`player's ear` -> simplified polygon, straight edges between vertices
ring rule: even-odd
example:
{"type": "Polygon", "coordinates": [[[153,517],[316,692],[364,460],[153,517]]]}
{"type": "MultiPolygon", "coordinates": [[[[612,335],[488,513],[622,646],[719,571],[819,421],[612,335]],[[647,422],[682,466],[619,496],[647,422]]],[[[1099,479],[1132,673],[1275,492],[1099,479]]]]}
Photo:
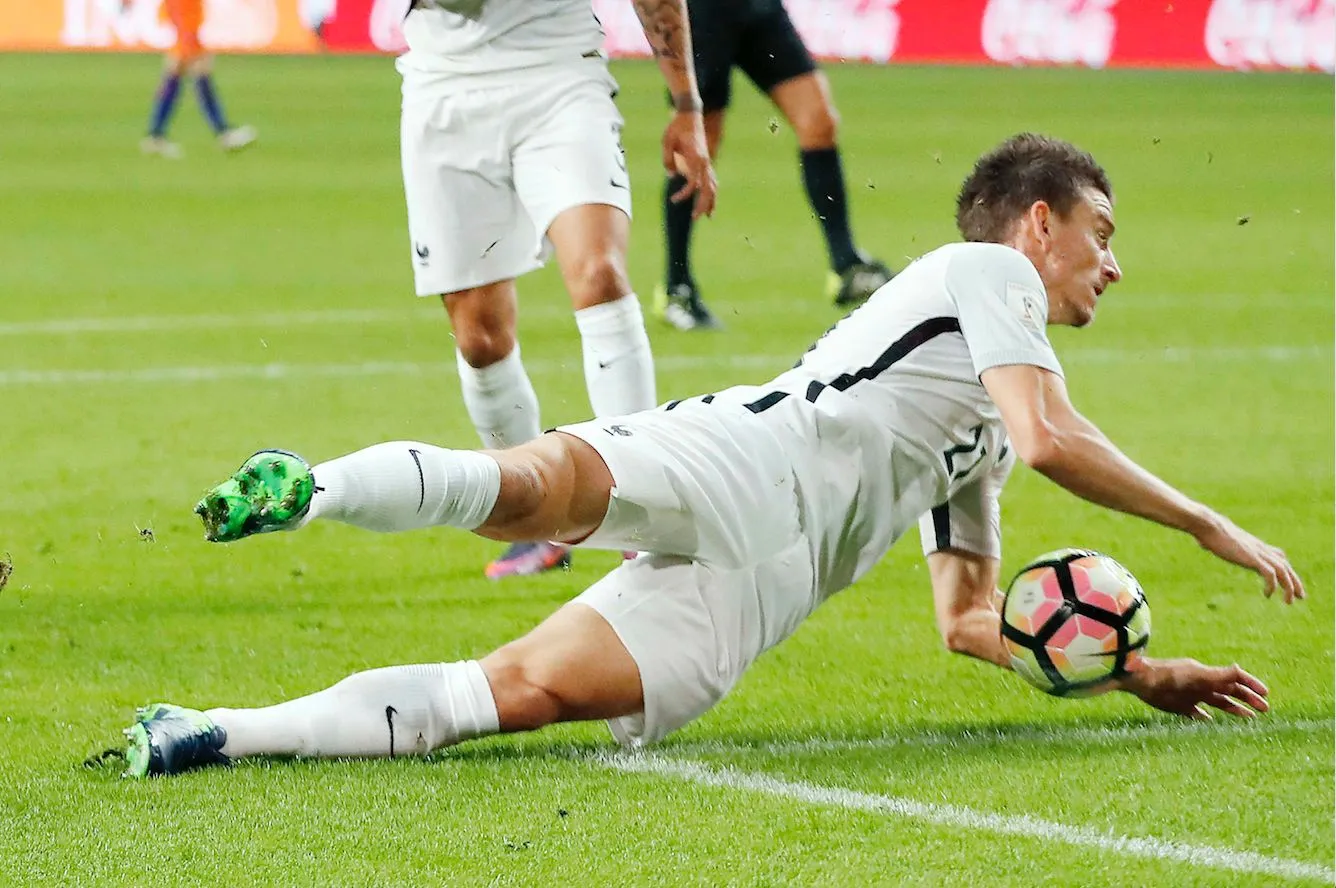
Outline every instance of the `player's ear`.
{"type": "Polygon", "coordinates": [[[1032,204],[1026,212],[1026,223],[1035,239],[1041,243],[1046,245],[1051,236],[1052,208],[1044,201],[1040,200],[1032,204]]]}

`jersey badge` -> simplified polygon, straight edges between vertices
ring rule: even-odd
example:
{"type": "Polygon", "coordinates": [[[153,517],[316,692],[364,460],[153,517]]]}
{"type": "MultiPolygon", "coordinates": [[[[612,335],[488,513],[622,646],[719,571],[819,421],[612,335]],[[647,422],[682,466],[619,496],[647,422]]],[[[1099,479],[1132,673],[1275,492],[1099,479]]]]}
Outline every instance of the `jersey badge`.
{"type": "Polygon", "coordinates": [[[1008,308],[1016,315],[1023,325],[1037,332],[1043,331],[1047,321],[1047,301],[1042,293],[1030,287],[1009,281],[1006,286],[1005,299],[1008,308]]]}

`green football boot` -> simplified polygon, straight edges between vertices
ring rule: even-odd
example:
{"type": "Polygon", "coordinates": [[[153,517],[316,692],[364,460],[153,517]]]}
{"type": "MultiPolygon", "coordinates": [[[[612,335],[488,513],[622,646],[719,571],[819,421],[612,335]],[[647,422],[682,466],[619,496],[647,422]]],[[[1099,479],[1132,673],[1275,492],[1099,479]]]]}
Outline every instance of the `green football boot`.
{"type": "Polygon", "coordinates": [[[122,776],[132,778],[171,775],[210,765],[228,765],[231,760],[220,751],[226,739],[226,733],[202,712],[164,703],[150,705],[138,711],[135,723],[124,731],[128,744],[126,758],[128,765],[122,776]]]}
{"type": "Polygon", "coordinates": [[[255,534],[293,528],[308,511],[314,491],[314,481],[309,465],[299,456],[283,450],[264,450],[253,455],[231,477],[205,494],[193,510],[203,520],[206,539],[216,542],[230,542],[255,534]]]}

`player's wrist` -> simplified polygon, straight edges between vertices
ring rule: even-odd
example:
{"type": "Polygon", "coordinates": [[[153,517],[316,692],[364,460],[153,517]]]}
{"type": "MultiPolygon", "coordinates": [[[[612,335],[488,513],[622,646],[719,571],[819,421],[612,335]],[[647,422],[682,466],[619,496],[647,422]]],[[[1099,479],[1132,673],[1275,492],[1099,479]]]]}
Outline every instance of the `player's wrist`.
{"type": "Polygon", "coordinates": [[[672,92],[672,104],[675,111],[679,113],[703,113],[703,101],[695,91],[672,92]]]}
{"type": "Polygon", "coordinates": [[[1147,657],[1140,657],[1128,666],[1123,674],[1114,680],[1113,688],[1122,691],[1141,697],[1151,688],[1160,672],[1160,662],[1147,657]]]}
{"type": "Polygon", "coordinates": [[[1221,516],[1209,507],[1199,503],[1193,502],[1186,509],[1183,519],[1180,524],[1180,529],[1187,533],[1200,542],[1204,538],[1220,528],[1222,522],[1221,516]]]}

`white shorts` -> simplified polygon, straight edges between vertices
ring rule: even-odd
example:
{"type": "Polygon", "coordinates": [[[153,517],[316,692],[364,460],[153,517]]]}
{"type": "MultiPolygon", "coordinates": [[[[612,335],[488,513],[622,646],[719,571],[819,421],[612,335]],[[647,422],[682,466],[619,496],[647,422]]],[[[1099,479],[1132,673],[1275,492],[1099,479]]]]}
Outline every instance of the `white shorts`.
{"type": "Polygon", "coordinates": [[[807,542],[801,541],[763,563],[732,571],[677,556],[646,554],[622,564],[575,599],[605,617],[638,665],[645,705],[642,713],[608,720],[614,738],[623,745],[640,746],[656,742],[707,712],[735,686],[747,668],[764,652],[792,634],[816,606],[811,591],[812,567],[807,542]]]}
{"type": "Polygon", "coordinates": [[[595,58],[472,80],[464,87],[460,78],[426,77],[405,72],[401,124],[401,150],[415,288],[418,296],[448,293],[520,276],[541,266],[551,248],[544,235],[558,214],[577,205],[606,204],[631,214],[630,183],[620,139],[623,120],[613,100],[617,88],[604,60],[595,58]]]}
{"type": "Polygon", "coordinates": [[[631,746],[654,742],[706,712],[734,686],[745,670],[761,653],[790,636],[819,603],[807,515],[797,480],[807,449],[803,441],[781,440],[772,427],[735,402],[704,403],[693,398],[676,407],[562,427],[558,430],[581,438],[599,452],[613,476],[614,487],[605,521],[580,546],[648,552],[616,569],[575,599],[599,612],[616,631],[640,669],[645,705],[644,713],[608,722],[617,741],[631,746]]]}

